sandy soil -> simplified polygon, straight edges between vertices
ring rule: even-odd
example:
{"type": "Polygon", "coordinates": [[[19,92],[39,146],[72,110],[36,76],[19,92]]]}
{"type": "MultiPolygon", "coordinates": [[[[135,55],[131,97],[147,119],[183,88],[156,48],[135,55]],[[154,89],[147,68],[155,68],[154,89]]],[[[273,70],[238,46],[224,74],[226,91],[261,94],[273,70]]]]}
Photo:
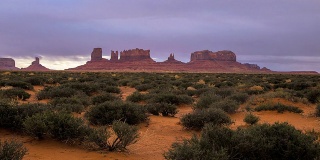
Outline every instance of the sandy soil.
{"type": "MultiPolygon", "coordinates": [[[[197,133],[195,132],[184,130],[179,123],[179,118],[183,115],[192,112],[192,105],[180,105],[178,114],[174,117],[150,116],[150,120],[148,123],[140,124],[139,126],[140,137],[138,142],[128,147],[129,151],[127,152],[115,152],[111,153],[109,152],[89,151],[77,145],[70,145],[48,139],[40,141],[32,139],[31,137],[21,135],[4,130],[0,130],[0,135],[1,139],[11,139],[13,138],[22,141],[28,149],[28,153],[24,158],[24,160],[57,160],[55,159],[64,160],[97,160],[105,159],[118,160],[134,160],[138,159],[145,160],[151,159],[160,160],[164,159],[162,154],[169,149],[172,143],[180,140],[183,138],[188,138],[197,133]]],[[[304,114],[288,113],[289,112],[279,113],[272,111],[254,112],[252,113],[260,117],[260,123],[288,122],[301,130],[308,131],[313,129],[318,132],[320,132],[320,120],[312,115],[316,106],[312,105],[306,105],[302,103],[295,103],[281,99],[272,99],[272,101],[296,106],[304,110],[304,114]]],[[[236,129],[237,127],[246,125],[243,121],[244,116],[246,115],[246,111],[243,108],[237,113],[230,116],[234,122],[231,128],[236,129]]],[[[129,95],[136,91],[134,88],[126,87],[121,87],[121,96],[124,100],[129,95]]],[[[36,93],[43,88],[36,86],[34,91],[27,91],[32,95],[30,99],[25,102],[29,103],[38,102],[35,97],[36,93]]]]}

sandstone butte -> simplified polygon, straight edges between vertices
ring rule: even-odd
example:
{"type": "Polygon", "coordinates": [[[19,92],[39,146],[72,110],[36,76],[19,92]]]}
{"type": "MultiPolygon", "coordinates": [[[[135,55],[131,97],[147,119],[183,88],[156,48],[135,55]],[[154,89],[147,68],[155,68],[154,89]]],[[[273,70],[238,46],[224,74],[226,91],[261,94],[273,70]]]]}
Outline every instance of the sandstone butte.
{"type": "Polygon", "coordinates": [[[268,73],[273,72],[268,69],[264,68],[261,69],[258,65],[254,64],[242,64],[236,61],[236,55],[231,51],[223,51],[213,52],[208,50],[198,51],[191,53],[191,57],[190,62],[186,63],[176,60],[173,53],[171,53],[166,61],[162,62],[156,62],[151,58],[150,54],[150,50],[137,49],[125,50],[120,52],[116,51],[111,51],[111,56],[110,60],[102,58],[102,48],[94,48],[91,54],[91,60],[85,64],[77,67],[68,69],[68,70],[79,71],[122,71],[151,72],[200,72],[217,73],[221,72],[228,73],[248,72],[257,73],[268,73]]]}
{"type": "MultiPolygon", "coordinates": [[[[214,52],[208,50],[198,51],[191,53],[190,61],[186,63],[176,60],[173,53],[171,53],[166,61],[162,62],[157,62],[152,59],[150,55],[150,50],[138,49],[139,48],[126,50],[120,52],[116,51],[111,51],[110,59],[103,59],[102,48],[94,48],[91,54],[91,60],[80,66],[73,68],[65,69],[71,71],[95,71],[130,72],[181,72],[204,73],[279,73],[302,74],[319,74],[314,71],[304,71],[282,72],[278,72],[272,71],[264,67],[260,68],[257,64],[241,63],[237,62],[236,54],[231,51],[226,50],[214,52]]],[[[13,63],[15,63],[13,59],[4,58],[0,58],[0,70],[18,70],[13,63]]],[[[39,58],[36,57],[36,59],[29,67],[20,69],[24,71],[48,71],[50,70],[39,63],[39,58]]]]}
{"type": "Polygon", "coordinates": [[[51,70],[47,68],[40,64],[40,59],[37,57],[35,57],[35,61],[33,61],[31,65],[26,68],[21,68],[22,71],[49,71],[51,70]]]}

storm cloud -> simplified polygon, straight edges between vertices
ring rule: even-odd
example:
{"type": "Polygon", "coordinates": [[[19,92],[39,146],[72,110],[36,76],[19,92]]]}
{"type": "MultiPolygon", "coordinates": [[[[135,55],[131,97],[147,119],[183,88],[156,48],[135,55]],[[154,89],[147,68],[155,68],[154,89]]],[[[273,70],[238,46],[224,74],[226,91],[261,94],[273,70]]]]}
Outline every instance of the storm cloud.
{"type": "Polygon", "coordinates": [[[303,1],[299,0],[270,0],[266,1],[250,0],[243,0],[239,1],[229,0],[218,1],[214,0],[163,0],[159,1],[141,0],[67,0],[0,0],[0,57],[15,57],[18,67],[26,67],[26,62],[31,63],[33,56],[41,55],[43,65],[56,69],[68,68],[75,64],[82,64],[88,61],[93,47],[102,47],[104,56],[109,56],[111,50],[120,50],[136,48],[150,49],[152,58],[162,61],[171,53],[175,53],[176,59],[188,62],[192,52],[206,49],[214,51],[223,50],[230,50],[236,53],[239,61],[253,63],[275,70],[313,70],[320,71],[318,63],[320,58],[320,1],[316,0],[303,1]]]}

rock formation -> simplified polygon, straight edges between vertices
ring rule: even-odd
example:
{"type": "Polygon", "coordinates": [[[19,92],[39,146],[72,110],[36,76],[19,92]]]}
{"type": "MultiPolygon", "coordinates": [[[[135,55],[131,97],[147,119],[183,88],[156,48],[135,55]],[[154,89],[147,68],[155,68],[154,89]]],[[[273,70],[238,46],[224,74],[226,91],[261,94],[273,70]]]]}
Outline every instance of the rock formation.
{"type": "Polygon", "coordinates": [[[121,52],[120,53],[120,61],[124,62],[133,61],[145,61],[154,62],[154,61],[150,56],[150,50],[146,50],[135,48],[137,49],[125,50],[121,52]]]}
{"type": "Polygon", "coordinates": [[[171,53],[166,61],[162,62],[165,63],[174,63],[185,64],[183,62],[176,60],[173,53],[171,53]]]}
{"type": "Polygon", "coordinates": [[[201,51],[197,51],[193,53],[191,53],[191,57],[190,61],[204,60],[219,61],[231,61],[236,62],[236,54],[231,51],[224,50],[224,51],[213,52],[208,50],[205,50],[201,51]]]}
{"type": "Polygon", "coordinates": [[[26,68],[22,68],[21,70],[26,71],[49,71],[51,70],[47,68],[40,64],[40,59],[37,57],[35,57],[35,61],[32,62],[31,65],[26,68]]]}
{"type": "Polygon", "coordinates": [[[249,68],[254,69],[260,69],[260,67],[256,64],[245,63],[242,65],[244,65],[249,68]]]}
{"type": "Polygon", "coordinates": [[[17,70],[19,69],[15,67],[15,61],[11,58],[0,58],[0,70],[17,70]]]}
{"type": "Polygon", "coordinates": [[[118,60],[118,51],[111,51],[111,56],[110,61],[115,62],[119,61],[118,60]]]}
{"type": "Polygon", "coordinates": [[[103,59],[102,56],[102,48],[94,48],[91,54],[91,61],[99,61],[103,59]]]}
{"type": "Polygon", "coordinates": [[[117,51],[111,51],[111,56],[110,60],[102,60],[102,49],[94,49],[92,56],[92,60],[83,65],[68,70],[101,70],[110,71],[147,72],[203,72],[216,73],[220,72],[227,73],[243,73],[248,72],[255,73],[268,72],[272,72],[265,70],[261,70],[259,66],[255,65],[247,64],[242,64],[236,61],[236,55],[231,51],[223,51],[213,52],[208,50],[200,51],[195,52],[191,54],[191,62],[185,63],[176,60],[173,53],[169,56],[167,60],[163,62],[155,62],[150,56],[150,50],[137,49],[125,50],[120,53],[120,59],[117,59],[119,55],[117,51]]]}

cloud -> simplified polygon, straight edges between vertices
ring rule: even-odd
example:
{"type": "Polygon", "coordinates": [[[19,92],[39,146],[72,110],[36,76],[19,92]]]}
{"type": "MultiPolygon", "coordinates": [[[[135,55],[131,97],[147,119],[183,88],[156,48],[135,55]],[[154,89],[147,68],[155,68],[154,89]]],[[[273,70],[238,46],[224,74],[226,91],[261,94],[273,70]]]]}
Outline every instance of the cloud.
{"type": "MultiPolygon", "coordinates": [[[[195,1],[191,0],[164,0],[160,1],[140,0],[131,1],[125,0],[112,1],[108,0],[70,0],[66,1],[58,0],[30,0],[26,1],[16,0],[1,0],[0,5],[0,57],[8,56],[17,57],[39,55],[57,57],[66,56],[66,60],[73,56],[88,56],[94,47],[102,47],[105,55],[109,55],[110,50],[120,50],[135,48],[150,49],[153,57],[165,60],[169,53],[175,53],[177,57],[185,61],[189,60],[190,53],[195,51],[208,49],[214,51],[227,49],[235,52],[239,57],[243,55],[256,56],[262,55],[275,56],[317,56],[320,52],[320,20],[320,2],[316,0],[303,1],[299,0],[270,0],[266,1],[246,0],[241,1],[227,0],[222,1],[204,0],[195,1]]],[[[60,65],[47,64],[56,67],[60,65]]],[[[254,63],[262,63],[260,60],[254,63]]],[[[287,69],[292,68],[288,65],[287,69]]],[[[274,58],[269,60],[278,60],[274,58]]]]}

